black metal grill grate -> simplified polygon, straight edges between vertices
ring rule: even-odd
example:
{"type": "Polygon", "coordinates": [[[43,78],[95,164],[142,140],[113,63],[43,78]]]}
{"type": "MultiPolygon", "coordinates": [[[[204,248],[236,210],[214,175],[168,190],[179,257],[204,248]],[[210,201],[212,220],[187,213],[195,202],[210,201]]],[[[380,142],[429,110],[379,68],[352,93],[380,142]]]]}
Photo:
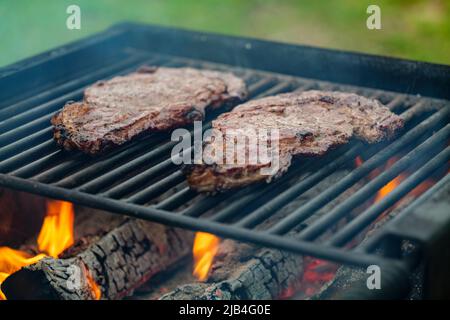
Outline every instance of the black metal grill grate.
{"type": "MultiPolygon", "coordinates": [[[[447,101],[319,81],[177,57],[127,49],[125,59],[91,70],[78,77],[48,88],[36,94],[2,106],[0,112],[0,185],[27,191],[145,219],[194,230],[200,230],[231,238],[361,266],[383,262],[396,262],[399,257],[380,257],[373,253],[375,246],[386,234],[381,231],[370,244],[352,249],[346,246],[357,235],[405,195],[426,179],[446,167],[450,157],[450,149],[447,145],[450,133],[449,117],[450,105],[447,101]],[[190,190],[178,167],[172,164],[170,154],[174,142],[169,142],[167,134],[158,134],[143,138],[96,158],[79,153],[70,153],[60,150],[53,141],[50,116],[63,106],[66,101],[80,99],[84,88],[95,81],[131,71],[143,64],[171,66],[187,66],[232,71],[243,78],[249,86],[250,99],[293,90],[319,89],[348,91],[379,99],[394,112],[401,114],[407,123],[405,131],[394,141],[371,146],[356,142],[340,148],[319,159],[308,159],[294,165],[284,177],[270,184],[253,186],[240,190],[214,196],[201,195],[190,190]],[[267,224],[268,220],[307,191],[314,189],[319,183],[339,170],[351,166],[351,171],[336,183],[303,204],[290,210],[276,222],[267,224]],[[374,196],[380,188],[406,170],[410,174],[396,190],[377,203],[372,204],[334,233],[324,238],[338,222],[374,196]],[[294,239],[288,234],[360,181],[367,181],[332,209],[319,217],[300,232],[294,239]],[[365,180],[373,170],[384,166],[394,156],[398,157],[396,163],[373,179],[365,180]],[[365,160],[360,167],[352,167],[357,155],[365,160]]],[[[207,127],[214,115],[210,115],[206,122],[207,127]]],[[[448,181],[448,175],[437,186],[448,181]]]]}

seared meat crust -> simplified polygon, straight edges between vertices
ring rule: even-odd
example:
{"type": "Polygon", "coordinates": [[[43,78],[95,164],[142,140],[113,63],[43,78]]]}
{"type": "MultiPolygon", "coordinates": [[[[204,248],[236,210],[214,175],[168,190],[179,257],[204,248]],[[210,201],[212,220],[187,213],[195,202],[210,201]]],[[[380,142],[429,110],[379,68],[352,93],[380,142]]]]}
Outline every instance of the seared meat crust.
{"type": "Polygon", "coordinates": [[[247,95],[245,83],[239,78],[230,73],[227,73],[189,68],[161,68],[144,67],[135,72],[128,75],[115,77],[110,80],[98,82],[85,90],[83,102],[68,102],[63,109],[54,115],[51,120],[54,127],[54,137],[58,144],[68,150],[77,149],[90,154],[96,154],[110,147],[120,145],[134,138],[143,133],[165,131],[190,124],[196,120],[203,120],[206,107],[216,108],[229,103],[236,103],[242,101],[247,95]]]}
{"type": "MultiPolygon", "coordinates": [[[[224,139],[234,139],[226,136],[226,132],[232,129],[240,129],[243,135],[248,137],[262,129],[277,129],[279,133],[278,170],[270,174],[261,174],[261,169],[269,167],[272,163],[250,164],[224,163],[213,157],[203,155],[204,163],[191,165],[186,167],[187,179],[192,189],[202,192],[215,192],[243,186],[261,181],[269,182],[274,178],[281,176],[289,167],[293,156],[321,156],[334,147],[347,143],[353,136],[368,143],[373,143],[392,138],[404,124],[403,119],[393,113],[378,101],[349,93],[317,91],[313,90],[300,93],[296,92],[277,95],[250,101],[236,107],[230,112],[224,113],[213,122],[213,128],[220,131],[224,139]]],[[[242,153],[256,152],[257,145],[247,145],[242,148],[238,148],[233,152],[242,153]]]]}

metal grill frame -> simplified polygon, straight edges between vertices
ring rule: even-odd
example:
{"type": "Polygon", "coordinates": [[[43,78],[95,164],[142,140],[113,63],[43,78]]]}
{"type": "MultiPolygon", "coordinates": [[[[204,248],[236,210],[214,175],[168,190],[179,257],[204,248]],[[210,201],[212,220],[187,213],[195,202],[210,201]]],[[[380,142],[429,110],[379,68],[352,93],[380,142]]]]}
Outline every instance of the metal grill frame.
{"type": "MultiPolygon", "coordinates": [[[[399,239],[415,239],[410,235],[406,236],[393,227],[398,219],[408,219],[408,215],[403,213],[379,232],[365,245],[349,250],[342,247],[345,243],[421,181],[448,162],[450,155],[449,147],[433,155],[394,192],[361,214],[325,243],[314,242],[318,235],[414,162],[415,157],[447,143],[450,133],[448,122],[450,111],[450,91],[449,67],[439,65],[243,38],[239,38],[167,28],[126,23],[115,26],[95,36],[53,50],[0,70],[0,163],[0,186],[11,188],[173,226],[213,233],[223,237],[281,249],[356,266],[383,265],[403,270],[409,268],[411,263],[402,259],[398,254],[380,256],[374,252],[380,243],[395,236],[397,248],[399,239]],[[238,211],[257,197],[270,193],[270,188],[255,189],[251,192],[238,191],[238,199],[217,214],[207,218],[198,217],[199,213],[211,207],[218,198],[207,198],[180,212],[171,211],[193,195],[187,187],[156,205],[143,205],[165,188],[181,183],[183,176],[175,169],[166,177],[144,188],[125,200],[119,199],[145,180],[155,178],[165,170],[172,170],[170,158],[158,163],[106,192],[97,192],[113,182],[117,174],[125,174],[136,167],[169,152],[173,143],[164,143],[164,137],[159,135],[132,143],[109,154],[100,160],[86,160],[84,155],[75,154],[68,159],[66,153],[55,150],[55,144],[47,138],[52,135],[49,123],[50,116],[67,101],[80,98],[84,87],[95,81],[119,73],[128,72],[145,63],[170,66],[187,65],[206,68],[229,69],[248,80],[251,98],[296,89],[304,90],[316,86],[322,89],[343,89],[386,99],[390,108],[401,108],[406,101],[411,101],[411,107],[403,110],[405,119],[411,119],[416,109],[434,110],[430,116],[386,147],[374,146],[369,151],[379,149],[367,161],[337,184],[298,209],[268,230],[257,230],[253,227],[268,217],[275,211],[365,150],[361,143],[355,143],[326,157],[322,167],[296,185],[284,190],[278,195],[234,224],[226,224],[226,220],[235,217],[238,211]],[[284,234],[385,161],[443,121],[440,129],[390,168],[314,224],[301,232],[299,239],[288,238],[284,234]],[[110,165],[116,165],[118,160],[123,163],[109,172],[104,171],[110,165]],[[93,163],[76,173],[77,164],[93,163]],[[53,168],[44,170],[51,161],[62,162],[53,168]],[[155,144],[159,145],[148,152],[139,153],[144,148],[155,144]],[[100,173],[99,177],[89,181],[90,174],[100,173]],[[411,94],[427,95],[434,98],[421,98],[411,94]],[[71,176],[57,179],[66,172],[71,172],[71,176]],[[127,156],[138,155],[126,164],[127,156]]],[[[409,206],[408,211],[440,188],[448,188],[450,183],[448,174],[425,194],[409,206]]],[[[449,226],[450,222],[435,224],[431,212],[429,238],[449,226]]],[[[294,175],[304,167],[294,167],[288,174],[294,175]]],[[[423,236],[418,229],[417,240],[426,241],[423,236]]],[[[273,186],[282,185],[283,180],[274,182],[273,186]]],[[[234,196],[218,195],[225,198],[234,196]]]]}

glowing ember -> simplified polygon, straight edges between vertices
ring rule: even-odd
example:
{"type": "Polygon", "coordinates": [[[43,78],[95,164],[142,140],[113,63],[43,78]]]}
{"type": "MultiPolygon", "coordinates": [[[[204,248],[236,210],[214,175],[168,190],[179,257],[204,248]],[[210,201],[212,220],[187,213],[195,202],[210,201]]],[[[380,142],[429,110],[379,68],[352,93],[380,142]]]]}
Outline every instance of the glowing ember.
{"type": "Polygon", "coordinates": [[[202,281],[206,280],[211,266],[215,255],[216,255],[220,241],[219,238],[209,233],[197,232],[195,236],[194,244],[193,248],[194,266],[193,275],[197,277],[198,280],[202,281]]]}
{"type": "MultiPolygon", "coordinates": [[[[405,175],[399,175],[388,183],[382,188],[379,190],[374,200],[374,203],[378,202],[391,192],[405,179],[405,175]]],[[[388,160],[385,166],[385,170],[388,169],[393,166],[398,159],[397,157],[393,157],[388,160]]],[[[377,175],[382,173],[381,172],[377,172],[377,175]]]]}
{"type": "Polygon", "coordinates": [[[299,284],[298,283],[298,288],[301,289],[303,296],[302,298],[309,298],[318,292],[323,285],[330,281],[334,278],[339,266],[338,264],[323,260],[310,257],[305,257],[304,264],[304,272],[299,284]]]}
{"type": "Polygon", "coordinates": [[[303,276],[304,279],[309,282],[326,282],[332,280],[335,274],[335,265],[332,263],[324,260],[316,259],[311,259],[307,265],[306,270],[303,276]]]}
{"type": "Polygon", "coordinates": [[[376,196],[374,201],[375,203],[381,200],[382,199],[395,189],[404,179],[403,175],[400,175],[398,176],[392,180],[382,188],[379,190],[376,196]]]}
{"type": "Polygon", "coordinates": [[[100,288],[94,280],[90,273],[88,272],[86,276],[87,281],[92,291],[93,296],[94,300],[100,300],[101,296],[101,290],[100,288]]]}
{"type": "Polygon", "coordinates": [[[73,207],[72,203],[61,201],[52,201],[47,201],[47,213],[37,240],[39,250],[46,253],[52,257],[57,258],[59,254],[72,245],[74,241],[73,230],[74,218],[73,207]]]}
{"type": "MultiPolygon", "coordinates": [[[[73,232],[74,216],[73,207],[71,203],[60,201],[52,201],[47,201],[47,213],[37,240],[38,248],[42,253],[33,256],[24,251],[17,250],[7,247],[0,247],[0,284],[11,274],[23,267],[37,262],[48,255],[57,258],[60,253],[73,244],[74,240],[73,232]]],[[[7,299],[1,291],[0,290],[0,299],[7,299]]]]}
{"type": "Polygon", "coordinates": [[[436,182],[435,180],[431,179],[427,179],[420,184],[411,191],[411,194],[417,197],[418,196],[419,196],[425,192],[433,186],[436,182]]]}
{"type": "Polygon", "coordinates": [[[359,156],[358,155],[355,159],[355,166],[358,167],[362,165],[363,163],[363,161],[361,157],[359,156]]]}
{"type": "Polygon", "coordinates": [[[279,298],[281,300],[285,300],[289,299],[295,295],[298,289],[298,284],[293,284],[293,285],[282,291],[279,298]]]}

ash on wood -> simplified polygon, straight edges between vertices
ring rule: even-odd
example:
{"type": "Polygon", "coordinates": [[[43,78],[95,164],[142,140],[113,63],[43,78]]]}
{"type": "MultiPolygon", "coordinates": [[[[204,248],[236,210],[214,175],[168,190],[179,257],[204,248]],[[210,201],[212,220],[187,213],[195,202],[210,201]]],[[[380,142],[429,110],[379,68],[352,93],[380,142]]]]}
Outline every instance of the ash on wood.
{"type": "Polygon", "coordinates": [[[65,300],[94,299],[99,293],[96,288],[100,290],[102,299],[118,299],[130,294],[133,290],[154,275],[177,263],[181,259],[190,253],[193,238],[190,232],[143,221],[126,218],[120,224],[102,236],[84,237],[58,259],[46,258],[35,264],[23,268],[6,279],[2,286],[2,290],[8,299],[61,299],[65,300]]]}

